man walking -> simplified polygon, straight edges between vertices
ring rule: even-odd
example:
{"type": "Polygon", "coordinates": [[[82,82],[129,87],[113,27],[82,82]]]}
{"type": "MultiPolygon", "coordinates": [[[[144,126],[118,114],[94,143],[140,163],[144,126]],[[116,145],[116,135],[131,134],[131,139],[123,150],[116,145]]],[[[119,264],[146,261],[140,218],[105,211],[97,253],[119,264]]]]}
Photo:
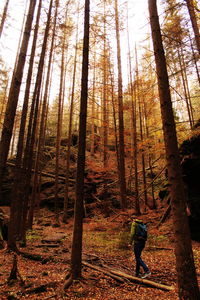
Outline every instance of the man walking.
{"type": "Polygon", "coordinates": [[[151,275],[151,273],[149,269],[142,259],[141,256],[143,248],[144,249],[147,238],[147,228],[145,224],[140,220],[137,219],[133,221],[131,225],[130,244],[131,244],[133,249],[136,261],[136,270],[135,275],[136,277],[140,277],[140,267],[142,267],[144,271],[144,273],[141,277],[141,278],[145,278],[151,275]]]}

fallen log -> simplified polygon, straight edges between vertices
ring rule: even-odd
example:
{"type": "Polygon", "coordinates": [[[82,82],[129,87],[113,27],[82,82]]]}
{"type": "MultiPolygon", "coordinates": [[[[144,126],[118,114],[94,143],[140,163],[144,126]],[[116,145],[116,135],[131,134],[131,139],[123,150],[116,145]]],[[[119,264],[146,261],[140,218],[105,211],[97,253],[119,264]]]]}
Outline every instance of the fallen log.
{"type": "Polygon", "coordinates": [[[110,268],[106,266],[107,267],[109,271],[107,271],[103,268],[95,266],[86,262],[82,262],[84,265],[97,270],[106,274],[110,276],[110,274],[113,275],[117,276],[117,278],[121,278],[121,279],[125,278],[126,279],[134,282],[138,284],[142,284],[147,286],[156,288],[168,291],[170,291],[174,290],[174,288],[173,286],[169,286],[162,284],[149,280],[136,277],[125,273],[117,270],[113,270],[110,268]]]}
{"type": "Polygon", "coordinates": [[[125,281],[124,279],[114,274],[112,274],[109,272],[100,267],[93,265],[89,263],[83,261],[82,264],[88,267],[96,270],[109,276],[118,281],[122,283],[126,282],[125,281]]]}
{"type": "Polygon", "coordinates": [[[120,271],[110,270],[111,273],[116,275],[119,276],[126,278],[137,283],[146,285],[152,287],[153,287],[164,290],[170,291],[174,290],[174,288],[173,286],[169,286],[162,284],[149,280],[140,278],[124,273],[120,271]]]}

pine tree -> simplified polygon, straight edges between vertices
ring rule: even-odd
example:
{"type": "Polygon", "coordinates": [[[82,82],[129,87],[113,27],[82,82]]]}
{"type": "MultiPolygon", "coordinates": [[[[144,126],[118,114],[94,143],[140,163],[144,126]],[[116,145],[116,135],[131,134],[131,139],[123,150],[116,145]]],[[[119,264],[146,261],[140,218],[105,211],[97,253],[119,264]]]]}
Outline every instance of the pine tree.
{"type": "Polygon", "coordinates": [[[9,92],[8,99],[5,116],[2,132],[1,140],[0,145],[0,191],[2,186],[3,177],[6,165],[12,134],[17,106],[20,90],[21,84],[25,63],[26,56],[30,35],[34,13],[36,2],[37,1],[31,0],[25,26],[23,37],[18,60],[16,67],[13,73],[11,84],[9,92]]]}
{"type": "Polygon", "coordinates": [[[87,111],[88,89],[88,78],[89,56],[89,32],[90,2],[89,0],[85,0],[85,13],[84,30],[83,53],[82,69],[81,90],[80,116],[79,123],[79,132],[78,155],[77,165],[76,184],[76,191],[75,210],[75,214],[74,225],[72,246],[71,261],[71,278],[74,279],[79,278],[81,275],[82,249],[83,222],[83,217],[84,183],[85,156],[86,140],[86,129],[87,111]]]}
{"type": "Polygon", "coordinates": [[[154,51],[156,66],[159,93],[162,119],[163,125],[165,144],[168,173],[168,178],[170,186],[171,203],[172,207],[173,217],[174,232],[176,244],[175,245],[176,265],[178,280],[178,284],[179,298],[184,300],[189,299],[200,299],[200,294],[195,269],[194,261],[191,242],[188,221],[186,213],[186,197],[182,177],[176,132],[175,124],[172,106],[169,84],[166,62],[163,46],[159,21],[157,10],[157,5],[156,0],[149,0],[149,5],[150,23],[151,27],[154,51]]]}

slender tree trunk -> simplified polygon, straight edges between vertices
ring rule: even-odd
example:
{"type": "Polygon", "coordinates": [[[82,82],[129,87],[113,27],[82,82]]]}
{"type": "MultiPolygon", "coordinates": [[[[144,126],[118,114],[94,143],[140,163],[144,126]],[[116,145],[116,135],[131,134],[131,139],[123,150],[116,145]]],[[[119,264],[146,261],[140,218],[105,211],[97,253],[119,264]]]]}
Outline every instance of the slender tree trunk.
{"type": "Polygon", "coordinates": [[[7,79],[6,85],[4,91],[4,96],[1,104],[0,119],[0,126],[1,126],[0,128],[0,130],[2,126],[1,125],[3,123],[4,114],[6,109],[7,103],[7,94],[9,82],[7,79]]]}
{"type": "Polygon", "coordinates": [[[59,225],[58,202],[58,180],[59,170],[60,150],[60,145],[62,130],[62,116],[63,112],[62,109],[63,95],[64,75],[64,71],[65,51],[65,46],[66,36],[66,32],[64,32],[62,47],[62,52],[60,76],[60,86],[58,102],[58,106],[57,123],[57,129],[56,148],[56,155],[55,174],[55,219],[56,225],[59,225]]]}
{"type": "MultiPolygon", "coordinates": [[[[140,88],[141,82],[139,79],[138,63],[137,56],[137,49],[135,49],[136,57],[136,84],[137,88],[138,106],[139,117],[140,131],[140,138],[143,145],[143,125],[142,116],[141,99],[141,90],[140,88]]],[[[145,209],[146,211],[147,203],[147,197],[146,180],[146,173],[145,158],[145,154],[143,150],[142,151],[141,155],[142,167],[143,187],[144,195],[144,199],[145,209]]]]}
{"type": "MultiPolygon", "coordinates": [[[[33,159],[33,154],[36,136],[36,130],[38,122],[39,109],[41,96],[41,90],[42,82],[44,67],[45,57],[47,49],[48,40],[50,27],[51,16],[53,3],[53,0],[51,0],[49,6],[45,31],[43,41],[41,53],[38,66],[38,70],[36,78],[35,89],[34,87],[33,97],[30,114],[29,119],[28,131],[27,135],[26,144],[23,162],[23,170],[24,172],[23,177],[24,181],[23,208],[23,221],[26,225],[28,209],[29,191],[31,180],[31,171],[34,160],[33,159]]],[[[30,219],[29,222],[30,225],[30,219]]],[[[28,218],[29,220],[29,215],[28,218]]]]}
{"type": "Polygon", "coordinates": [[[25,232],[27,228],[27,218],[29,199],[29,192],[31,180],[31,173],[33,161],[33,154],[35,141],[38,118],[39,105],[40,101],[41,89],[43,73],[45,56],[49,31],[51,14],[53,0],[51,0],[49,6],[48,17],[45,30],[44,36],[41,53],[38,66],[38,70],[36,78],[36,81],[34,89],[32,103],[29,116],[28,132],[27,133],[26,144],[24,153],[22,170],[21,177],[21,186],[20,190],[21,206],[21,214],[20,218],[21,222],[21,228],[24,228],[24,236],[21,238],[25,241],[25,232]]]}
{"type": "Polygon", "coordinates": [[[186,65],[183,52],[183,48],[181,44],[181,55],[183,66],[183,72],[185,80],[186,85],[186,89],[188,97],[188,104],[190,112],[191,117],[192,129],[194,125],[194,118],[193,109],[191,101],[190,89],[189,88],[188,79],[186,65]]]}
{"type": "Polygon", "coordinates": [[[95,150],[95,103],[96,85],[96,43],[94,42],[95,43],[93,48],[94,54],[94,61],[93,79],[92,96],[92,113],[92,122],[91,127],[92,125],[91,134],[91,145],[90,150],[91,156],[94,156],[95,150]]]}
{"type": "MultiPolygon", "coordinates": [[[[133,86],[132,66],[131,61],[130,48],[129,31],[128,27],[129,28],[128,24],[127,25],[128,45],[128,50],[129,70],[130,83],[131,101],[131,117],[133,132],[133,157],[134,171],[135,179],[134,177],[134,182],[135,206],[135,211],[136,215],[140,215],[141,214],[140,209],[139,197],[138,178],[138,168],[137,159],[138,161],[137,154],[137,129],[136,110],[136,89],[135,85],[133,86]]],[[[128,23],[128,16],[127,18],[127,23],[128,23]]]]}
{"type": "Polygon", "coordinates": [[[114,89],[114,77],[112,68],[111,63],[111,50],[109,46],[109,67],[111,91],[111,101],[112,105],[113,119],[114,126],[115,140],[116,158],[117,166],[118,176],[120,179],[120,175],[119,158],[119,149],[118,144],[119,146],[118,139],[117,124],[117,120],[116,115],[117,117],[116,109],[116,105],[114,89]]]}
{"type": "Polygon", "coordinates": [[[192,119],[191,112],[189,104],[188,94],[186,86],[186,78],[185,78],[183,69],[184,69],[182,62],[182,61],[179,49],[177,49],[179,62],[181,71],[182,84],[183,84],[185,99],[186,104],[187,108],[188,116],[191,130],[192,129],[193,125],[192,119]]]}
{"type": "MultiPolygon", "coordinates": [[[[152,206],[153,209],[156,209],[156,201],[154,192],[154,188],[153,173],[152,162],[152,158],[151,149],[150,151],[151,146],[149,142],[148,143],[148,158],[149,166],[151,177],[152,182],[151,183],[152,202],[153,205],[152,206]]],[[[146,103],[147,102],[143,101],[144,111],[145,122],[146,132],[146,136],[149,141],[150,138],[148,122],[148,119],[146,103]]]]}
{"type": "Polygon", "coordinates": [[[25,26],[24,34],[17,65],[12,78],[11,85],[9,93],[8,100],[5,117],[2,132],[0,147],[0,191],[2,187],[2,182],[7,160],[13,128],[14,122],[17,106],[19,95],[21,84],[24,68],[26,56],[30,35],[35,7],[36,2],[35,0],[31,0],[25,26]]]}
{"type": "Polygon", "coordinates": [[[192,40],[190,35],[189,33],[190,44],[192,52],[194,64],[195,64],[196,71],[197,77],[199,84],[200,87],[200,73],[198,68],[196,55],[194,49],[192,42],[192,40]]]}
{"type": "Polygon", "coordinates": [[[125,161],[124,140],[124,128],[123,107],[123,93],[122,80],[121,59],[120,39],[119,28],[119,21],[118,4],[118,0],[115,0],[115,16],[116,30],[117,48],[117,52],[118,72],[118,92],[119,120],[119,156],[120,176],[120,188],[121,208],[123,209],[127,208],[126,188],[125,171],[125,161]]]}
{"type": "MultiPolygon", "coordinates": [[[[68,207],[69,189],[69,185],[70,165],[70,158],[71,150],[72,130],[73,119],[74,103],[75,86],[76,78],[76,71],[77,61],[78,41],[78,30],[79,16],[79,12],[78,14],[76,32],[76,43],[74,59],[73,77],[72,82],[71,101],[70,110],[69,121],[68,140],[67,148],[66,167],[66,172],[65,191],[64,202],[63,221],[65,223],[67,223],[67,213],[68,207]]],[[[79,11],[79,4],[78,6],[78,13],[79,11]]]]}
{"type": "Polygon", "coordinates": [[[82,246],[83,224],[83,215],[84,183],[85,158],[86,138],[86,129],[87,111],[88,89],[88,78],[89,56],[89,19],[90,11],[89,13],[90,5],[90,0],[85,0],[85,13],[84,30],[83,53],[82,71],[81,88],[80,118],[79,121],[79,132],[78,155],[77,165],[76,186],[75,214],[72,247],[71,262],[71,266],[72,278],[75,279],[81,276],[82,252],[82,246]]]}
{"type": "Polygon", "coordinates": [[[28,10],[28,6],[29,0],[26,0],[26,3],[24,11],[22,23],[20,33],[20,38],[19,36],[17,51],[16,50],[15,64],[13,70],[13,75],[15,71],[16,69],[16,67],[18,63],[19,55],[22,42],[24,30],[25,28],[26,16],[28,13],[27,8],[28,10]]]}
{"type": "Polygon", "coordinates": [[[134,166],[135,184],[135,204],[136,214],[139,215],[141,214],[140,207],[139,191],[138,174],[138,150],[137,135],[138,137],[137,130],[137,121],[136,114],[137,100],[136,85],[136,81],[135,83],[132,87],[132,96],[131,103],[132,113],[133,131],[133,148],[134,166]]]}
{"type": "Polygon", "coordinates": [[[1,36],[1,35],[3,31],[4,24],[7,16],[7,12],[9,3],[10,0],[6,0],[6,2],[4,8],[2,17],[0,27],[0,38],[1,36]]]}
{"type": "MultiPolygon", "coordinates": [[[[10,144],[10,140],[12,135],[13,125],[15,117],[22,78],[26,55],[32,24],[33,17],[35,8],[35,1],[30,1],[29,11],[28,14],[25,26],[24,34],[21,47],[20,52],[13,76],[11,84],[7,107],[6,116],[4,122],[7,127],[4,137],[2,131],[2,150],[4,150],[4,157],[5,161],[2,164],[6,163],[7,157],[8,152],[10,144]],[[6,135],[8,139],[5,142],[6,135]],[[3,149],[4,145],[6,147],[3,149]]],[[[8,248],[13,249],[11,250],[16,250],[16,246],[15,242],[19,227],[18,228],[19,220],[18,220],[20,205],[19,206],[18,190],[12,200],[10,212],[9,234],[8,239],[8,248]]],[[[13,188],[16,184],[17,178],[15,178],[14,184],[13,188]]],[[[16,167],[18,162],[16,157],[16,167]]],[[[17,167],[15,171],[17,173],[17,167]]],[[[18,176],[18,181],[20,178],[18,176]]],[[[12,194],[13,190],[12,188],[12,194]]]]}
{"type": "Polygon", "coordinates": [[[26,86],[23,105],[19,132],[16,157],[14,175],[14,180],[12,190],[12,197],[13,201],[15,201],[17,206],[19,207],[18,213],[17,214],[15,209],[14,207],[14,211],[16,219],[14,220],[15,226],[17,233],[19,232],[21,224],[21,205],[19,205],[21,199],[20,195],[20,191],[23,190],[22,185],[21,177],[21,173],[22,169],[21,170],[22,159],[24,144],[24,139],[26,122],[28,109],[28,106],[30,91],[32,74],[33,70],[34,59],[36,47],[37,37],[38,32],[41,7],[42,0],[40,0],[40,2],[38,6],[38,10],[36,20],[36,24],[35,26],[33,39],[31,53],[29,63],[28,73],[26,82],[26,86]]]}
{"type": "MultiPolygon", "coordinates": [[[[144,198],[145,209],[146,211],[147,203],[147,197],[146,180],[146,172],[145,155],[144,151],[143,149],[141,154],[142,168],[142,172],[143,182],[144,198]]],[[[140,138],[143,145],[144,138],[143,136],[144,136],[143,130],[142,113],[141,105],[141,101],[139,98],[138,108],[139,106],[139,113],[140,129],[140,138]]]]}
{"type": "Polygon", "coordinates": [[[47,114],[48,98],[49,85],[50,81],[50,77],[52,61],[54,45],[56,27],[57,19],[57,13],[58,9],[56,5],[53,27],[52,36],[52,37],[49,56],[46,79],[45,87],[43,99],[41,118],[40,123],[40,130],[39,134],[37,150],[35,162],[35,169],[33,179],[33,185],[31,199],[29,213],[28,224],[28,228],[31,229],[32,227],[34,212],[35,201],[36,193],[38,185],[38,175],[40,172],[40,161],[41,151],[44,144],[45,126],[46,123],[45,120],[47,114]]]}
{"type": "Polygon", "coordinates": [[[186,0],[187,6],[189,12],[190,18],[192,25],[195,37],[197,48],[200,56],[200,34],[198,25],[197,20],[197,19],[194,8],[194,0],[186,0]]]}
{"type": "MultiPolygon", "coordinates": [[[[108,118],[107,109],[108,106],[107,101],[107,60],[106,41],[106,0],[104,0],[104,19],[103,28],[104,26],[103,33],[103,164],[104,168],[107,168],[108,164],[108,123],[107,116],[108,118]]],[[[106,186],[103,187],[106,188],[106,186]]]]}
{"type": "Polygon", "coordinates": [[[164,51],[163,47],[156,0],[149,0],[149,6],[150,20],[156,66],[159,93],[162,119],[163,125],[166,154],[168,169],[168,178],[170,186],[171,200],[175,240],[176,270],[177,270],[179,298],[186,300],[190,299],[192,300],[200,298],[200,294],[196,274],[189,229],[188,220],[186,213],[186,197],[182,177],[176,131],[171,99],[168,76],[164,51]]]}
{"type": "MultiPolygon", "coordinates": [[[[141,96],[140,83],[138,73],[138,68],[137,57],[137,53],[136,56],[136,80],[138,96],[138,109],[139,115],[140,133],[140,139],[143,145],[143,128],[142,115],[141,100],[141,96]]],[[[147,203],[147,197],[146,180],[146,173],[145,168],[146,170],[145,161],[145,155],[143,149],[141,154],[142,170],[143,183],[144,199],[145,209],[146,211],[147,203]]]]}
{"type": "Polygon", "coordinates": [[[12,136],[10,149],[8,157],[10,158],[10,157],[12,158],[14,154],[15,143],[16,135],[17,125],[19,120],[19,116],[17,113],[15,119],[14,123],[13,132],[12,136]]]}

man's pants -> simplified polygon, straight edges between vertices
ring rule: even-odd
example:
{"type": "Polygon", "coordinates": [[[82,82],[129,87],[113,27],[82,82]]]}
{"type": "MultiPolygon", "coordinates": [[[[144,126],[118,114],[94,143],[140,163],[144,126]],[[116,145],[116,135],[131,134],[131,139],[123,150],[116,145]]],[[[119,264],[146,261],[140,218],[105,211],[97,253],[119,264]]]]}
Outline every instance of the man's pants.
{"type": "Polygon", "coordinates": [[[149,271],[148,267],[146,265],[141,258],[141,254],[143,249],[144,249],[145,245],[145,241],[141,240],[143,241],[136,241],[134,242],[134,246],[133,248],[135,256],[136,262],[136,276],[140,275],[139,274],[140,268],[141,265],[142,267],[143,268],[145,273],[149,271]]]}

